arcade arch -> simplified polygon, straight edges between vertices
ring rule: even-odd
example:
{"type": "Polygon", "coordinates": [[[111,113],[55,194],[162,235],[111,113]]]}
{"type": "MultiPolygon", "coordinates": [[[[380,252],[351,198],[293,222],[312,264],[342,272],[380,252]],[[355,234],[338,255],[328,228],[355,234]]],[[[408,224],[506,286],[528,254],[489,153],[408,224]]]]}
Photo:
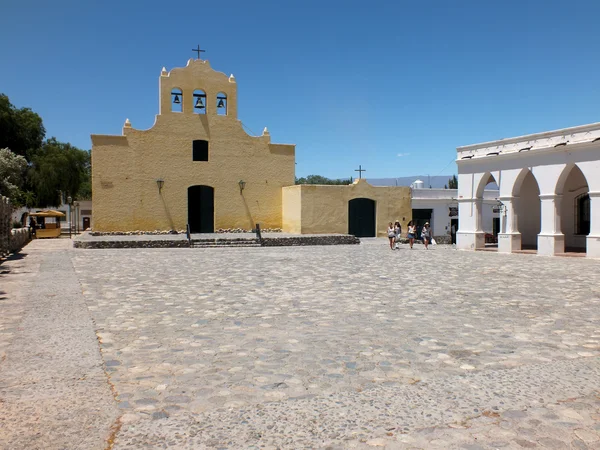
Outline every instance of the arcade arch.
{"type": "Polygon", "coordinates": [[[492,178],[498,181],[499,189],[498,203],[501,210],[501,230],[498,236],[498,248],[500,252],[511,252],[536,248],[539,255],[551,256],[568,252],[585,252],[588,257],[600,258],[600,123],[593,124],[461,147],[457,149],[458,180],[459,228],[457,235],[457,248],[466,250],[482,248],[484,244],[481,226],[482,192],[492,178]]]}
{"type": "Polygon", "coordinates": [[[566,251],[579,252],[586,252],[586,241],[590,231],[590,207],[589,186],[585,176],[579,167],[575,164],[569,164],[564,170],[557,183],[556,190],[557,194],[562,196],[560,212],[560,218],[561,230],[564,235],[565,247],[566,251]]]}
{"type": "Polygon", "coordinates": [[[512,190],[513,198],[518,198],[518,202],[515,202],[515,212],[517,216],[516,224],[517,230],[521,236],[521,250],[537,250],[538,244],[538,236],[541,230],[541,211],[540,190],[537,180],[530,169],[526,168],[521,171],[514,184],[512,190]]]}

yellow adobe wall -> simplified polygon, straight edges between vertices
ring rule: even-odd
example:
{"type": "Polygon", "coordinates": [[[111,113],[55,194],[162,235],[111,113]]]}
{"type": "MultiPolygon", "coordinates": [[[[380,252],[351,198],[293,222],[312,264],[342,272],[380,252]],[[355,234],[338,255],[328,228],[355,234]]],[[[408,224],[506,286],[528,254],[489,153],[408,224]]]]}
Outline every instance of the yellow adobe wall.
{"type": "Polygon", "coordinates": [[[365,180],[361,179],[350,185],[298,185],[283,188],[283,195],[284,203],[283,232],[299,232],[303,234],[348,233],[348,202],[355,198],[368,198],[376,201],[376,230],[378,236],[387,236],[387,227],[389,222],[401,221],[403,234],[412,215],[410,187],[377,187],[369,185],[365,180]],[[297,216],[298,202],[301,206],[300,220],[297,216]]]}
{"type": "Polygon", "coordinates": [[[92,228],[98,231],[155,230],[185,229],[188,219],[187,188],[194,185],[207,185],[214,187],[215,229],[234,227],[252,229],[257,222],[264,228],[277,228],[282,226],[282,187],[293,185],[295,170],[295,149],[294,145],[272,144],[268,131],[257,137],[248,136],[236,118],[237,112],[235,79],[211,69],[207,61],[190,60],[187,67],[162,72],[160,79],[160,112],[150,130],[136,130],[126,121],[122,136],[92,135],[92,192],[94,208],[92,228]],[[209,140],[209,161],[192,161],[192,140],[209,140]],[[206,91],[206,114],[194,114],[192,105],[194,88],[206,91]],[[183,89],[183,112],[170,112],[171,90],[175,87],[183,89]],[[223,91],[228,97],[228,115],[222,116],[216,114],[216,94],[223,91]],[[164,186],[159,194],[156,179],[164,179],[164,186]],[[245,189],[240,193],[239,180],[246,181],[245,189]]]}
{"type": "Polygon", "coordinates": [[[294,185],[296,186],[284,187],[282,190],[282,227],[285,232],[300,234],[302,230],[301,227],[301,210],[302,206],[301,197],[301,185],[294,185]]]}

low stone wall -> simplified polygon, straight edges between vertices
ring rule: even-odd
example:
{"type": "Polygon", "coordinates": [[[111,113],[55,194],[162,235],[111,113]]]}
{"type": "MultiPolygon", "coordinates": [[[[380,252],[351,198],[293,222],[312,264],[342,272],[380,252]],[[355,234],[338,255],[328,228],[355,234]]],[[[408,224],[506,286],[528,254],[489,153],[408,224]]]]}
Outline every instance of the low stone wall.
{"type": "MultiPolygon", "coordinates": [[[[92,236],[126,236],[149,235],[169,235],[186,234],[186,230],[167,230],[145,231],[135,230],[137,231],[113,231],[109,232],[95,231],[91,231],[88,233],[92,236]]],[[[255,233],[255,230],[248,230],[240,228],[219,228],[213,232],[217,234],[242,233],[255,233]]],[[[261,230],[262,233],[282,233],[282,228],[266,228],[261,230]]]]}
{"type": "Polygon", "coordinates": [[[107,241],[98,240],[94,241],[73,241],[73,248],[90,249],[108,249],[131,248],[189,248],[189,244],[187,240],[129,240],[117,241],[119,240],[107,241]]]}
{"type": "Polygon", "coordinates": [[[451,236],[449,235],[445,235],[441,236],[434,236],[435,239],[437,244],[450,245],[451,243],[451,236]]]}
{"type": "Polygon", "coordinates": [[[360,244],[360,240],[356,237],[351,235],[329,235],[324,236],[308,236],[304,237],[300,236],[296,237],[267,238],[263,238],[263,242],[262,245],[266,247],[277,246],[299,246],[322,245],[337,245],[360,244]]]}
{"type": "MultiPolygon", "coordinates": [[[[107,249],[130,248],[189,248],[188,241],[180,239],[130,240],[106,240],[99,239],[95,240],[77,240],[73,242],[74,248],[87,249],[107,249]]],[[[354,236],[348,235],[326,235],[322,236],[275,237],[262,238],[262,246],[266,247],[285,246],[335,245],[359,244],[360,240],[354,236]]],[[[253,239],[241,238],[235,239],[196,239],[192,242],[199,247],[202,244],[212,244],[216,246],[231,247],[233,244],[246,242],[253,243],[257,241],[253,239]]]]}
{"type": "MultiPolygon", "coordinates": [[[[437,244],[451,244],[451,236],[447,235],[443,235],[445,236],[434,236],[434,240],[435,239],[437,244]]],[[[408,238],[402,237],[401,238],[397,240],[402,244],[408,244],[409,242],[408,238]]],[[[421,244],[424,242],[423,241],[419,239],[415,239],[414,243],[417,244],[421,244]]]]}
{"type": "Polygon", "coordinates": [[[89,231],[89,235],[94,236],[126,236],[149,235],[171,235],[184,234],[187,232],[184,230],[173,230],[159,231],[161,230],[153,231],[141,231],[115,231],[107,232],[93,231],[89,231]]]}
{"type": "Polygon", "coordinates": [[[9,251],[12,253],[19,251],[22,248],[30,241],[30,235],[29,228],[21,228],[19,229],[12,229],[11,232],[9,247],[9,251]]]}

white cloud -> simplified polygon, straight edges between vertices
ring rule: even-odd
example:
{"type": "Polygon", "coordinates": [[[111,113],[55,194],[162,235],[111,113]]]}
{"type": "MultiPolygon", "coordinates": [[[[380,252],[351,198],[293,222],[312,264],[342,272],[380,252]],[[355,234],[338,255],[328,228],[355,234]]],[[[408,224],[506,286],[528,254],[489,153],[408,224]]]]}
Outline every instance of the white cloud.
{"type": "Polygon", "coordinates": [[[398,153],[397,156],[400,157],[408,156],[411,154],[409,153],[398,153]]]}

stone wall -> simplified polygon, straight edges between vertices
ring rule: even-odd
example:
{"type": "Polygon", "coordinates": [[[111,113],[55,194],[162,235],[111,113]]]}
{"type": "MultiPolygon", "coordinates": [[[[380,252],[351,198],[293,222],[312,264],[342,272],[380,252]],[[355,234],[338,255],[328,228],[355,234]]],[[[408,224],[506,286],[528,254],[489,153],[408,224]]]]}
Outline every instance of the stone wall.
{"type": "MultiPolygon", "coordinates": [[[[451,243],[451,236],[449,235],[444,235],[440,236],[434,236],[434,240],[435,239],[437,244],[443,244],[450,245],[451,243]]],[[[398,238],[398,242],[402,244],[408,244],[409,242],[408,238],[404,237],[398,238]]],[[[424,242],[423,241],[419,239],[415,239],[414,243],[417,244],[421,244],[424,242]]]]}
{"type": "MultiPolygon", "coordinates": [[[[100,239],[88,240],[77,240],[73,242],[74,248],[86,249],[131,248],[189,248],[189,244],[187,240],[177,239],[164,239],[144,240],[142,239],[107,240],[100,239]]],[[[274,237],[263,238],[262,243],[263,247],[287,246],[331,245],[338,245],[359,244],[360,240],[354,236],[348,235],[325,235],[321,236],[274,237]]],[[[241,247],[243,243],[252,246],[259,245],[256,239],[243,238],[245,239],[193,239],[193,247],[213,246],[211,247],[241,247]]]]}
{"type": "Polygon", "coordinates": [[[356,244],[360,244],[360,240],[354,236],[350,235],[326,235],[324,236],[308,236],[272,238],[264,238],[262,245],[266,247],[277,246],[297,246],[320,245],[337,245],[356,244]]]}
{"type": "Polygon", "coordinates": [[[8,198],[0,196],[0,257],[6,256],[21,249],[30,239],[29,228],[12,229],[12,215],[13,207],[8,198]]]}
{"type": "Polygon", "coordinates": [[[109,241],[98,240],[94,241],[73,241],[73,248],[90,249],[106,249],[129,248],[189,248],[189,244],[187,240],[120,240],[122,241],[115,240],[109,241]]]}
{"type": "Polygon", "coordinates": [[[0,196],[0,257],[5,256],[10,252],[11,228],[11,221],[12,207],[8,198],[0,196]]]}
{"type": "Polygon", "coordinates": [[[11,232],[10,246],[9,251],[12,253],[19,251],[23,247],[30,241],[31,237],[29,228],[21,228],[19,229],[12,229],[11,232]]]}

